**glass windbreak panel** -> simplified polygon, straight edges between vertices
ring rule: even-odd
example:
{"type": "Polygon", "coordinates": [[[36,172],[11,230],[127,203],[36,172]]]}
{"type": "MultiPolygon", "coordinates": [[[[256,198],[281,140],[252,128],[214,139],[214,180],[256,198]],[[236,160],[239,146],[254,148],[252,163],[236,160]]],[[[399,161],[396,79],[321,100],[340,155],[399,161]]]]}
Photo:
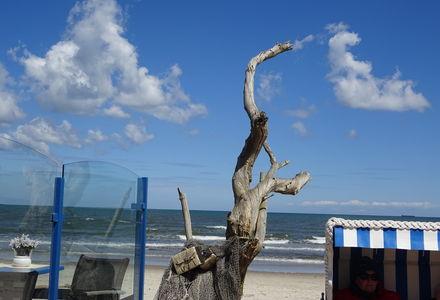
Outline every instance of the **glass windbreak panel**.
{"type": "Polygon", "coordinates": [[[64,206],[63,210],[64,218],[61,248],[61,263],[64,267],[64,271],[60,272],[59,286],[70,285],[70,289],[67,293],[76,293],[82,290],[94,291],[98,293],[110,290],[120,291],[121,298],[127,297],[133,294],[136,217],[136,211],[130,208],[136,201],[138,176],[129,170],[113,164],[101,162],[79,162],[64,165],[63,174],[65,180],[64,185],[64,206]]]}
{"type": "MultiPolygon", "coordinates": [[[[31,263],[49,266],[50,261],[50,249],[52,225],[51,218],[53,207],[55,177],[60,176],[60,168],[55,161],[31,148],[14,141],[0,137],[0,263],[1,267],[17,266],[30,263],[28,259],[20,260],[15,255],[25,256],[30,252],[31,263]],[[10,241],[17,237],[13,243],[10,241]],[[37,245],[32,241],[38,241],[37,245]],[[11,248],[15,247],[14,252],[11,248]]],[[[41,277],[47,281],[47,276],[41,277]]]]}

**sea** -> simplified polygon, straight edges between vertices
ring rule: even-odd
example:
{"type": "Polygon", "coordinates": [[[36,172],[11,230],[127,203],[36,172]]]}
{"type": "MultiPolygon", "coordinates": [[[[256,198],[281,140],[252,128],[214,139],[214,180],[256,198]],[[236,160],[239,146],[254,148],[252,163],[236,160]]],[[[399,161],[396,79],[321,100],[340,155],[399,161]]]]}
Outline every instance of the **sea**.
{"type": "MultiPolygon", "coordinates": [[[[325,224],[330,217],[339,217],[350,219],[386,219],[401,220],[440,221],[440,219],[408,216],[401,217],[313,214],[285,213],[268,213],[267,222],[267,231],[263,249],[250,266],[250,270],[271,272],[312,273],[324,273],[325,235],[325,224]]],[[[62,249],[62,259],[74,262],[80,253],[107,253],[118,256],[134,252],[135,228],[135,217],[130,210],[115,211],[115,209],[89,208],[77,208],[65,208],[64,215],[62,249]]],[[[49,252],[51,240],[51,210],[42,208],[31,210],[27,206],[0,205],[0,260],[10,259],[11,253],[8,242],[19,233],[30,233],[31,237],[39,240],[42,244],[33,252],[33,259],[45,260],[49,252]]],[[[179,252],[186,241],[182,213],[178,210],[150,209],[147,211],[146,250],[146,265],[165,266],[169,264],[171,256],[179,252]]],[[[191,210],[193,237],[208,244],[218,244],[225,240],[227,211],[209,211],[191,210]]]]}

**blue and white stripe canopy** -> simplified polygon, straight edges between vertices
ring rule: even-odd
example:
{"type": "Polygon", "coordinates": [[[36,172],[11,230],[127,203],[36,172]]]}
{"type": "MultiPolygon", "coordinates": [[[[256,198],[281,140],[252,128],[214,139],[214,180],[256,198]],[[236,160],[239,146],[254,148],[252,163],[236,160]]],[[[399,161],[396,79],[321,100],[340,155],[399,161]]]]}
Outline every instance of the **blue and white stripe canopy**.
{"type": "Polygon", "coordinates": [[[334,229],[334,247],[356,247],[376,249],[395,249],[418,250],[425,250],[438,251],[440,248],[440,231],[436,230],[432,230],[410,229],[411,230],[388,228],[380,229],[358,228],[353,229],[349,228],[344,228],[340,226],[336,226],[334,229]]]}
{"type": "Polygon", "coordinates": [[[440,223],[428,222],[413,222],[362,220],[348,220],[333,218],[327,222],[326,239],[326,299],[331,300],[334,291],[348,287],[353,279],[354,269],[359,258],[363,256],[367,256],[377,261],[379,274],[385,288],[397,292],[402,300],[427,300],[433,298],[436,288],[440,286],[440,223]]]}

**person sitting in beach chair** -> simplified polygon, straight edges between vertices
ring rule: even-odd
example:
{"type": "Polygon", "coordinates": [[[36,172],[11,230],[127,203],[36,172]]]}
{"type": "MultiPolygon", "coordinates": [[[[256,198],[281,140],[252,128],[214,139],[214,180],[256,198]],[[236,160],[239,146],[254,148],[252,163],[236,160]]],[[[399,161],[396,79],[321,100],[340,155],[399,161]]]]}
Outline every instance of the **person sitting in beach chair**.
{"type": "Polygon", "coordinates": [[[370,258],[365,256],[361,258],[356,266],[352,282],[349,288],[344,289],[337,292],[334,299],[337,300],[398,300],[401,299],[397,293],[384,289],[382,282],[378,275],[376,263],[370,258]]]}

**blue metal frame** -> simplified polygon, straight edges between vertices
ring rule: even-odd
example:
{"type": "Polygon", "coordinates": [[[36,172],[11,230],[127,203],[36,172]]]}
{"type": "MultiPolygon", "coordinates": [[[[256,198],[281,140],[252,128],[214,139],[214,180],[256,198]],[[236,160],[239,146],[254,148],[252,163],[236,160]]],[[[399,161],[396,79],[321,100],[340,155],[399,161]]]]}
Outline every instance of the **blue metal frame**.
{"type": "Polygon", "coordinates": [[[135,276],[133,284],[134,295],[135,299],[143,300],[144,290],[145,269],[146,239],[147,211],[148,177],[143,177],[138,179],[137,194],[137,199],[136,203],[132,205],[132,209],[136,209],[136,227],[135,264],[134,269],[139,271],[137,275],[135,272],[135,276]]]}
{"type": "Polygon", "coordinates": [[[63,218],[63,208],[64,186],[64,178],[59,177],[55,178],[54,193],[54,200],[52,218],[52,233],[51,246],[50,263],[49,286],[49,300],[56,300],[58,295],[58,287],[59,277],[60,263],[61,241],[62,228],[63,218]]]}
{"type": "MultiPolygon", "coordinates": [[[[148,184],[148,177],[138,178],[137,187],[137,196],[136,203],[132,204],[131,208],[136,210],[136,227],[135,250],[135,276],[133,284],[133,293],[134,299],[143,300],[144,291],[145,269],[146,241],[147,212],[148,184]]],[[[50,260],[49,283],[49,300],[56,300],[58,295],[59,275],[59,270],[63,268],[60,264],[61,245],[63,217],[64,177],[58,177],[55,179],[54,192],[54,198],[52,218],[52,234],[50,260]]]]}

